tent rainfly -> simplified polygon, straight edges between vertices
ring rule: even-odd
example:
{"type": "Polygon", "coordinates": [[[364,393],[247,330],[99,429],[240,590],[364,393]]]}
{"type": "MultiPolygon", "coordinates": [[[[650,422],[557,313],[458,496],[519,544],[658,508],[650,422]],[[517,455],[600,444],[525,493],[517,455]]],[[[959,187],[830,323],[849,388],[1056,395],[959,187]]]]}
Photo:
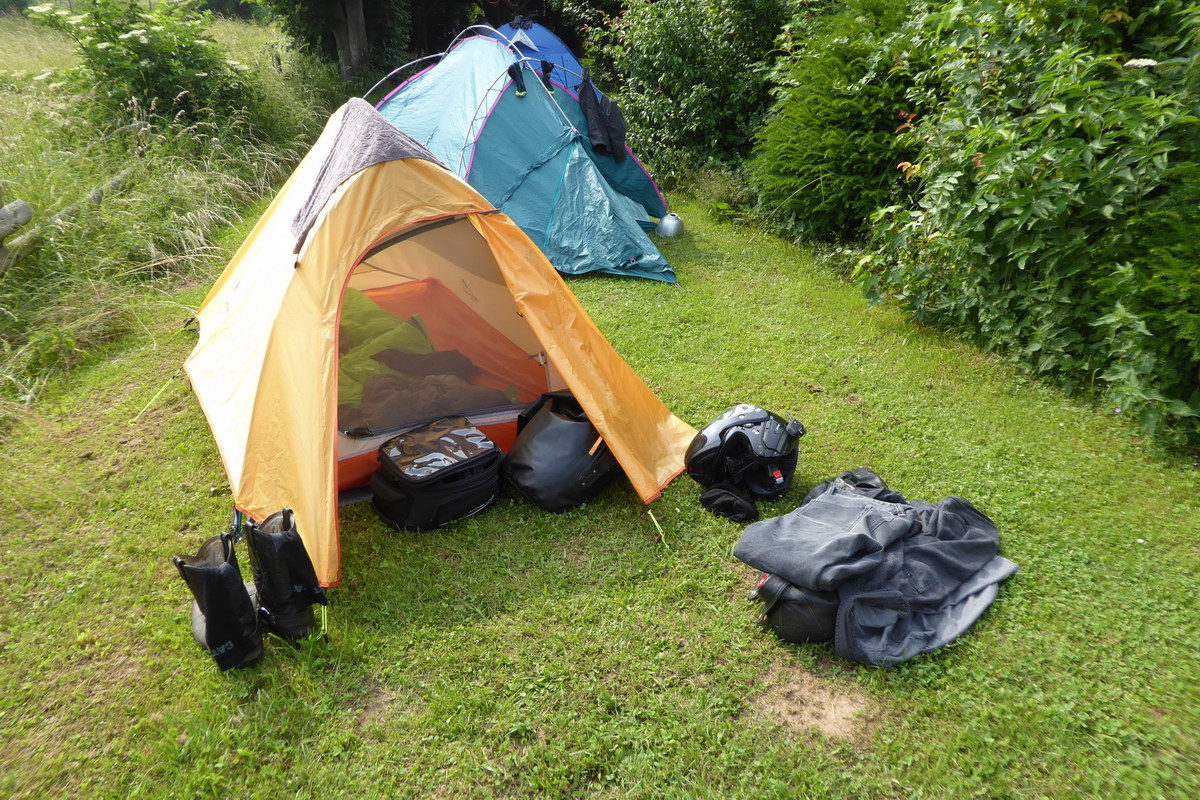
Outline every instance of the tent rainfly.
{"type": "Polygon", "coordinates": [[[460,38],[430,66],[405,81],[377,105],[381,114],[469,183],[520,226],[562,274],[597,272],[644,277],[674,283],[675,274],[645,232],[654,228],[650,218],[667,214],[667,204],[658,188],[624,141],[624,120],[615,104],[596,91],[564,44],[541,26],[537,35],[547,50],[545,58],[524,56],[534,41],[526,34],[517,46],[493,29],[477,25],[480,34],[460,38]],[[547,36],[558,43],[552,51],[547,36]]]}
{"type": "Polygon", "coordinates": [[[321,582],[328,587],[340,582],[338,490],[364,485],[376,466],[375,451],[384,438],[433,418],[462,413],[506,449],[514,438],[516,412],[544,391],[568,387],[577,397],[642,499],[649,503],[680,470],[694,428],[674,417],[608,343],[551,265],[519,227],[361,100],[352,100],[334,114],[323,132],[217,281],[198,312],[199,342],[184,365],[215,438],[238,508],[257,520],[290,506],[321,582]]]}

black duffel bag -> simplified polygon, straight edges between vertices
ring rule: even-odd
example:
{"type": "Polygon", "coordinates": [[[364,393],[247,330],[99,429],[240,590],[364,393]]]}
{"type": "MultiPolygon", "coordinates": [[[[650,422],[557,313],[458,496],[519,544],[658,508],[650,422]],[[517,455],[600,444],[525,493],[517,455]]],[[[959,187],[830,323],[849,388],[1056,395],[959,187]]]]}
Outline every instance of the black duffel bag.
{"type": "Polygon", "coordinates": [[[521,413],[518,419],[518,435],[504,462],[503,475],[524,496],[542,509],[556,513],[567,511],[597,496],[616,471],[617,461],[573,395],[566,390],[545,394],[521,413]]]}
{"type": "Polygon", "coordinates": [[[463,416],[440,419],[385,441],[378,451],[381,470],[371,476],[372,503],[377,513],[396,528],[406,530],[429,530],[484,510],[497,501],[499,485],[499,466],[504,454],[490,439],[463,416]]]}

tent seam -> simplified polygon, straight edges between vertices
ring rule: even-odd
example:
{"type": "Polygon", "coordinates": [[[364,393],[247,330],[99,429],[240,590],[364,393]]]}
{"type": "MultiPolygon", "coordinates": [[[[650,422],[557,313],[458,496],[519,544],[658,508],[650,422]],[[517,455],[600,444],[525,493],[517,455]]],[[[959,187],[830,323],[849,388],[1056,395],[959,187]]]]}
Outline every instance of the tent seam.
{"type": "Polygon", "coordinates": [[[550,211],[546,226],[543,235],[542,246],[545,246],[549,238],[550,231],[555,215],[562,187],[570,164],[571,155],[568,151],[563,167],[557,187],[550,207],[550,211]]]}

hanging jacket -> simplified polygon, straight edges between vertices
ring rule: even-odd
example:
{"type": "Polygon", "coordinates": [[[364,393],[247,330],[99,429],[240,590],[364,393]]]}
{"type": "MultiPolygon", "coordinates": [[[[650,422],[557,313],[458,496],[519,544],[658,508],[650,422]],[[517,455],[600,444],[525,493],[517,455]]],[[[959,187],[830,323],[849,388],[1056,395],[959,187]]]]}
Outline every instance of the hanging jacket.
{"type": "Polygon", "coordinates": [[[589,72],[585,70],[581,83],[576,88],[580,106],[586,118],[590,143],[594,151],[603,155],[610,155],[619,163],[626,158],[626,140],[627,128],[626,121],[617,103],[606,96],[599,95],[592,85],[589,72]]]}

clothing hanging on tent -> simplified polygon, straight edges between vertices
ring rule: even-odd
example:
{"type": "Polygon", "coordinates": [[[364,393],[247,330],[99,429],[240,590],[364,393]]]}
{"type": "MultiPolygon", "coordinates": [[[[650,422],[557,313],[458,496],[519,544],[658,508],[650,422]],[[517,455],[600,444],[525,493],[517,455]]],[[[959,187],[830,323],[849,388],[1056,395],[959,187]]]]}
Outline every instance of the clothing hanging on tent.
{"type": "Polygon", "coordinates": [[[575,87],[579,103],[585,117],[590,141],[593,150],[599,154],[611,156],[619,163],[625,159],[627,126],[625,118],[616,102],[605,96],[599,95],[592,84],[589,73],[585,69],[582,82],[575,87]]]}

